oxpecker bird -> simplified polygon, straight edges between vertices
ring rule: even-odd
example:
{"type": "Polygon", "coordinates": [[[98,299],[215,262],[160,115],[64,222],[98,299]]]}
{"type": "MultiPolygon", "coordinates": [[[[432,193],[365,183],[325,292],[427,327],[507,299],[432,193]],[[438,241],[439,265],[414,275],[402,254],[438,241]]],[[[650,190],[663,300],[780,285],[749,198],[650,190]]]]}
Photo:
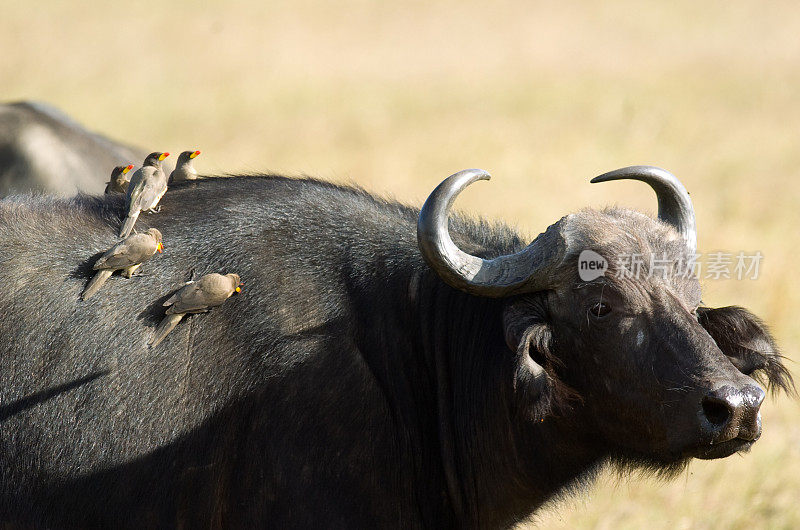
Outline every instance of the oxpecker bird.
{"type": "Polygon", "coordinates": [[[112,171],[110,179],[104,191],[105,194],[116,193],[126,193],[129,185],[129,182],[126,176],[129,171],[134,167],[132,164],[125,166],[117,166],[112,171]]]}
{"type": "Polygon", "coordinates": [[[120,237],[125,237],[129,235],[141,211],[146,210],[153,212],[155,208],[167,189],[167,178],[160,164],[170,153],[153,152],[145,160],[143,166],[133,174],[127,192],[127,202],[128,212],[120,232],[120,237]]]}
{"type": "Polygon", "coordinates": [[[82,294],[82,299],[87,300],[96,293],[109,277],[117,270],[123,270],[122,275],[128,278],[132,276],[133,272],[157,252],[161,253],[163,249],[162,240],[162,234],[156,228],[150,228],[145,232],[132,235],[117,243],[107,251],[95,262],[93,269],[97,271],[86,287],[82,294]]]}
{"type": "Polygon", "coordinates": [[[187,180],[196,180],[198,175],[192,164],[193,159],[199,155],[202,151],[196,150],[194,151],[185,151],[179,154],[176,164],[176,168],[171,173],[169,179],[169,184],[175,183],[187,180]]]}
{"type": "Polygon", "coordinates": [[[215,272],[202,277],[197,281],[189,281],[167,300],[163,305],[167,308],[166,315],[157,328],[150,347],[156,347],[186,314],[193,314],[207,312],[213,307],[221,305],[235,292],[240,292],[243,284],[237,274],[230,274],[222,275],[215,272]]]}

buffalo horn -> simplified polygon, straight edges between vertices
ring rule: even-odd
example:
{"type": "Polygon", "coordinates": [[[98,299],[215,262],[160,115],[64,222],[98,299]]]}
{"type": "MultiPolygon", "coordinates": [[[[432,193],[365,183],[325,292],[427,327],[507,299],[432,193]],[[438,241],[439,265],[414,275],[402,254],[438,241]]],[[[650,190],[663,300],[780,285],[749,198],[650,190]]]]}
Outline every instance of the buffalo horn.
{"type": "Polygon", "coordinates": [[[663,169],[651,166],[630,166],[606,173],[591,179],[592,183],[626,179],[638,180],[647,183],[656,192],[658,203],[658,218],[674,227],[683,236],[690,253],[695,254],[697,247],[697,240],[696,221],[692,202],[686,189],[674,175],[663,169]]]}
{"type": "Polygon", "coordinates": [[[489,173],[478,169],[467,169],[452,175],[443,181],[430,195],[421,209],[417,228],[418,244],[427,263],[446,283],[460,290],[476,295],[495,298],[523,292],[531,292],[549,288],[554,280],[553,272],[563,257],[565,246],[559,230],[555,226],[543,233],[525,248],[513,254],[486,259],[466,253],[456,246],[450,236],[448,215],[451,206],[458,194],[474,181],[491,179],[489,173]]]}

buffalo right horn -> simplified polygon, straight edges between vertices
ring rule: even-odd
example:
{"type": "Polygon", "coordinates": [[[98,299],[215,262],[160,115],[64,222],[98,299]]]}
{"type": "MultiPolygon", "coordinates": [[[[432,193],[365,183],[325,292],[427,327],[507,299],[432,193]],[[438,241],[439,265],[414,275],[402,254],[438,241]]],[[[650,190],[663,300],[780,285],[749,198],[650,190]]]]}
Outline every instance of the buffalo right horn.
{"type": "Polygon", "coordinates": [[[427,263],[450,286],[472,294],[488,297],[501,297],[524,292],[532,292],[549,288],[554,280],[555,268],[560,264],[565,252],[565,245],[557,226],[552,227],[538,237],[525,248],[513,254],[487,259],[468,254],[459,249],[450,237],[448,214],[451,206],[458,194],[469,185],[478,180],[490,180],[490,174],[480,169],[467,169],[452,175],[443,181],[430,195],[421,209],[417,227],[418,245],[427,263]]]}
{"type": "Polygon", "coordinates": [[[691,254],[695,254],[697,247],[697,235],[695,215],[691,199],[687,190],[673,174],[661,168],[650,166],[630,166],[602,174],[592,179],[590,183],[604,182],[614,180],[628,179],[637,180],[647,183],[656,193],[658,204],[658,218],[674,227],[683,237],[691,254]]]}

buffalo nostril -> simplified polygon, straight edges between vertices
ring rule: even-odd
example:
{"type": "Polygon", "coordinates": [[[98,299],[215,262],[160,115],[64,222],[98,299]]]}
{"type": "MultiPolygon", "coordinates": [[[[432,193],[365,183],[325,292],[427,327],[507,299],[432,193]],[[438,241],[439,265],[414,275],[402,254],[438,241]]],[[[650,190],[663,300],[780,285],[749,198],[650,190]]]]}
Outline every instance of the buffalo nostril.
{"type": "Polygon", "coordinates": [[[761,433],[760,419],[758,410],[765,393],[760,387],[753,385],[745,385],[739,388],[728,385],[724,385],[708,393],[701,401],[701,414],[707,422],[704,428],[712,443],[721,443],[737,438],[744,440],[755,441],[761,433]]]}
{"type": "Polygon", "coordinates": [[[731,414],[731,406],[726,400],[713,396],[705,396],[702,401],[702,405],[703,413],[710,423],[716,426],[723,426],[730,420],[731,414]]]}
{"type": "Polygon", "coordinates": [[[743,392],[745,395],[745,401],[747,401],[753,406],[758,409],[763,402],[766,396],[765,392],[761,387],[757,386],[750,385],[746,385],[743,390],[743,392]]]}

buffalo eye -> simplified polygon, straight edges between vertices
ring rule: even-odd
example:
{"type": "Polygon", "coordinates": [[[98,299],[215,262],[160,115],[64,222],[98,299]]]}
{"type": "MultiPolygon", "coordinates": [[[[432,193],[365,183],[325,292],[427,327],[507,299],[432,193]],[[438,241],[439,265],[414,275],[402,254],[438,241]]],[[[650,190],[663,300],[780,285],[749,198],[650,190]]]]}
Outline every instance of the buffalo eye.
{"type": "Polygon", "coordinates": [[[607,316],[611,311],[611,307],[609,304],[602,302],[598,302],[593,305],[589,308],[589,313],[596,318],[601,318],[607,316]]]}

